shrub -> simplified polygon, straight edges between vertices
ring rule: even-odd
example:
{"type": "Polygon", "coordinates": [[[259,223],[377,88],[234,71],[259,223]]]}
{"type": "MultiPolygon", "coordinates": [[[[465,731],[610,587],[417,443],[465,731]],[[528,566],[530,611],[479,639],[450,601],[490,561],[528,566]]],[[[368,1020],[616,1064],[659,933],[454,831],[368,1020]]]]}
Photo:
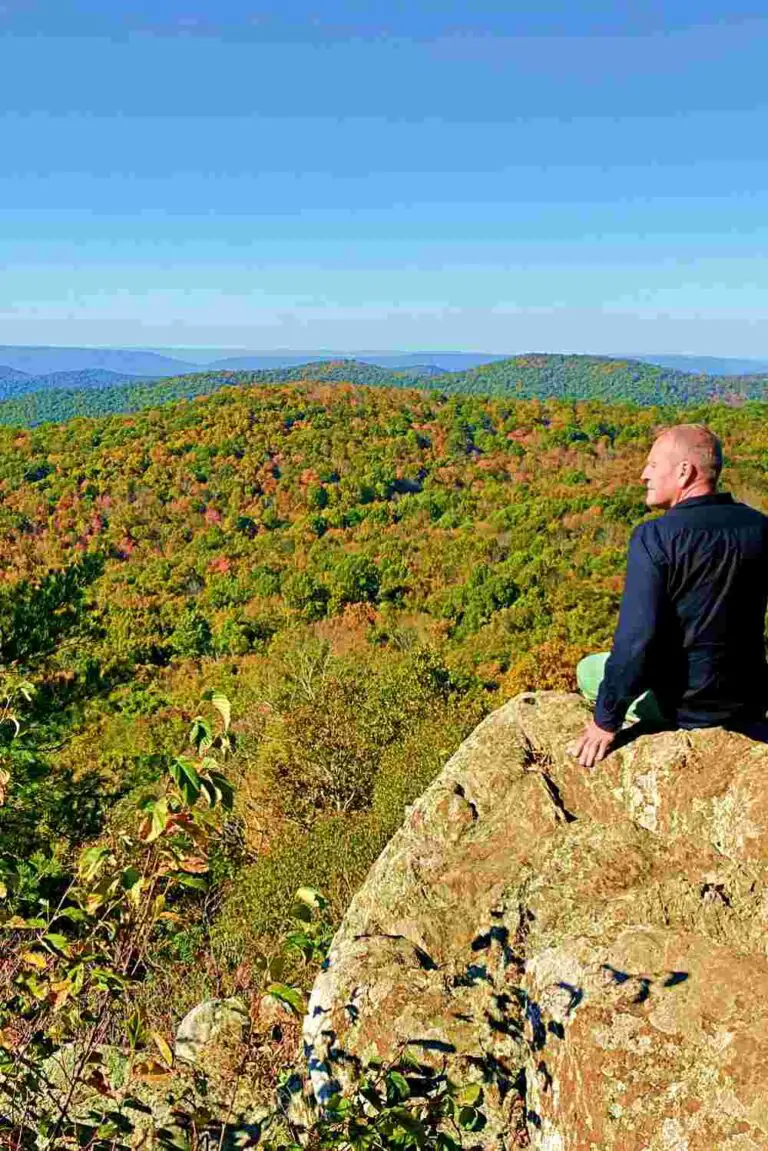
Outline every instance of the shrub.
{"type": "Polygon", "coordinates": [[[413,727],[401,741],[387,749],[382,757],[373,792],[373,810],[383,832],[390,836],[402,825],[407,807],[416,801],[438,774],[455,750],[487,713],[488,701],[477,695],[465,698],[413,727]]]}
{"type": "Polygon", "coordinates": [[[524,691],[543,690],[577,691],[576,666],[578,662],[586,653],[585,648],[571,644],[560,638],[551,638],[533,648],[513,664],[503,681],[503,689],[508,698],[524,691]]]}
{"type": "Polygon", "coordinates": [[[287,926],[292,897],[298,887],[305,884],[320,888],[327,895],[334,918],[338,920],[389,837],[391,831],[372,812],[321,817],[308,831],[290,827],[282,831],[266,855],[240,873],[223,906],[211,936],[214,953],[221,962],[232,965],[273,946],[287,926]]]}

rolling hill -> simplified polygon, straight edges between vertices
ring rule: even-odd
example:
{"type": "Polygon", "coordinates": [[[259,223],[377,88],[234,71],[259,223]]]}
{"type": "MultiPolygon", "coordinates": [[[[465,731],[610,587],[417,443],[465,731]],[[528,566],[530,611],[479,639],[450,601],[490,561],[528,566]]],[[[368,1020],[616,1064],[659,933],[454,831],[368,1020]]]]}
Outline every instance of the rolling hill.
{"type": "Polygon", "coordinates": [[[0,404],[0,424],[30,426],[84,416],[132,412],[190,397],[210,394],[224,387],[242,387],[312,380],[379,387],[428,389],[449,395],[463,394],[525,399],[566,399],[629,403],[641,406],[693,404],[714,401],[733,404],[768,396],[768,375],[722,376],[689,373],[632,360],[613,360],[601,357],[535,354],[488,363],[462,372],[445,372],[430,366],[397,371],[355,360],[340,360],[256,371],[204,371],[161,379],[116,379],[108,386],[100,385],[91,371],[87,375],[89,386],[61,387],[64,375],[56,374],[57,384],[30,392],[23,381],[10,385],[17,393],[0,404]]]}

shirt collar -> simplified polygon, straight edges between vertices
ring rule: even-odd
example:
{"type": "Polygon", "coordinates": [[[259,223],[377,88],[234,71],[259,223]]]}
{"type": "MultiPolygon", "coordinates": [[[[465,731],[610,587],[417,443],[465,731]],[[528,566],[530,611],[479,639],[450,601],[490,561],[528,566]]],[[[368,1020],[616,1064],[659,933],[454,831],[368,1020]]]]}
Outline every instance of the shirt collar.
{"type": "Polygon", "coordinates": [[[711,494],[688,498],[669,509],[667,514],[678,509],[698,506],[719,505],[731,505],[735,502],[730,492],[717,492],[711,494]]]}

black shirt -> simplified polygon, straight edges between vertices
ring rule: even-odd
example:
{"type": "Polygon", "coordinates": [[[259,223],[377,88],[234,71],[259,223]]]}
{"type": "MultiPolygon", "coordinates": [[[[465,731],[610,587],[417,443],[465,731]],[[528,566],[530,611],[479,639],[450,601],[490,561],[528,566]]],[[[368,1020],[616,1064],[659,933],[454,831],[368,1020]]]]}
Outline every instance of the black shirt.
{"type": "Polygon", "coordinates": [[[651,688],[666,716],[678,727],[733,726],[764,718],[768,704],[768,675],[764,633],[768,591],[768,516],[735,501],[728,493],[689,498],[636,528],[631,537],[626,578],[618,625],[594,712],[597,724],[609,732],[619,730],[630,702],[645,690],[651,688]]]}

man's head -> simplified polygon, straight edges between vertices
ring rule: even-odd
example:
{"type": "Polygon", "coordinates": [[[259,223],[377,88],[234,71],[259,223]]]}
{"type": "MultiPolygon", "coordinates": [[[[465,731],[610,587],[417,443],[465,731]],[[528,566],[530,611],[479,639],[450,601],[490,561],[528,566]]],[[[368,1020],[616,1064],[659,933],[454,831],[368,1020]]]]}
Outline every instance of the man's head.
{"type": "Polygon", "coordinates": [[[646,503],[648,507],[667,509],[688,498],[710,494],[715,491],[722,465],[722,448],[719,440],[708,428],[698,424],[682,424],[666,429],[657,437],[648,456],[641,478],[646,485],[646,503]]]}

